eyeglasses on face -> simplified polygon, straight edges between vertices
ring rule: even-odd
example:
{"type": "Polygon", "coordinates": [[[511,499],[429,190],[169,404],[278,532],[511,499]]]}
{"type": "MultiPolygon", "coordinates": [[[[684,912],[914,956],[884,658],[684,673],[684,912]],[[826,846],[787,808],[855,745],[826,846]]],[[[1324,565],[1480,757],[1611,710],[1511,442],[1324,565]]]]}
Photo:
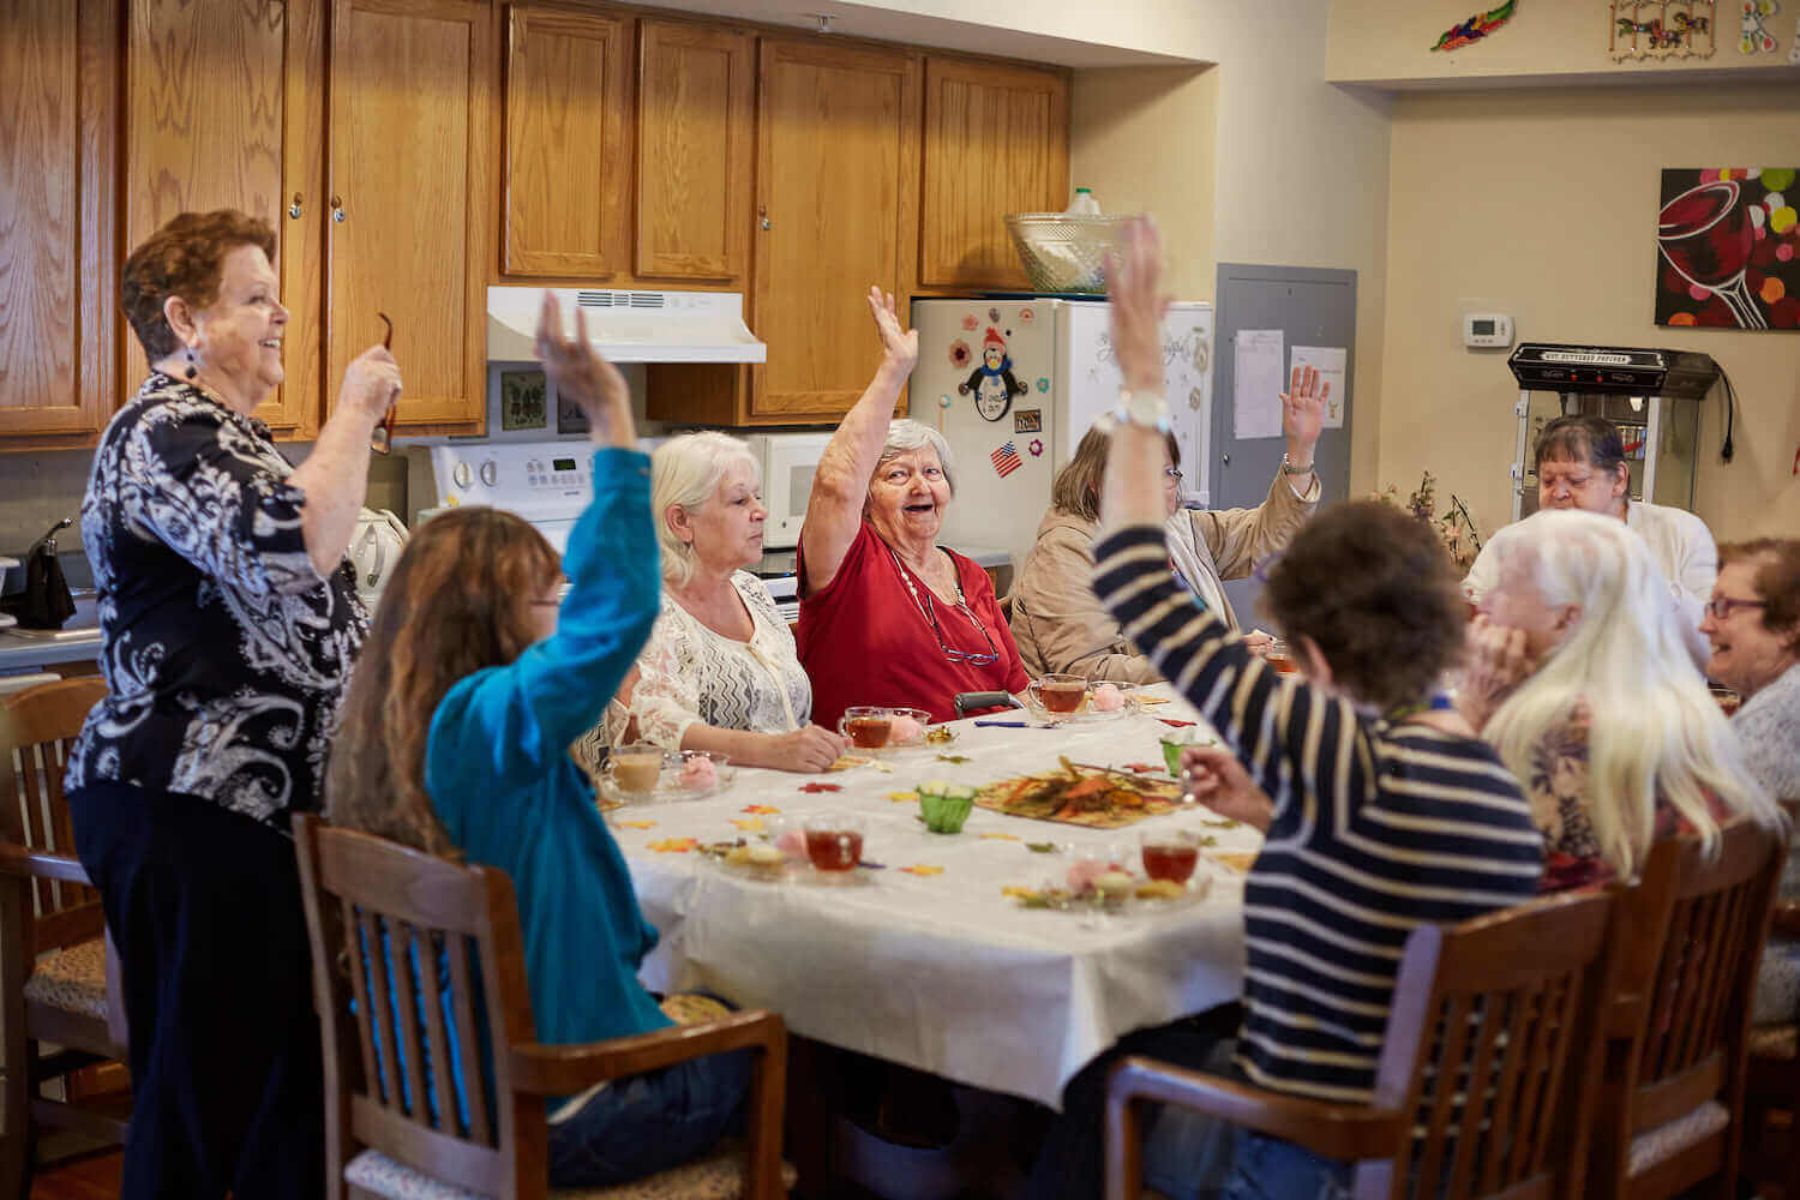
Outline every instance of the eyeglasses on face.
{"type": "Polygon", "coordinates": [[[1163,473],[1164,479],[1166,483],[1171,483],[1178,484],[1183,480],[1184,476],[1183,472],[1177,467],[1171,465],[1164,468],[1163,473]]]}
{"type": "Polygon", "coordinates": [[[1726,620],[1738,609],[1767,609],[1767,603],[1762,601],[1723,597],[1714,597],[1705,604],[1705,612],[1716,620],[1726,620]]]}

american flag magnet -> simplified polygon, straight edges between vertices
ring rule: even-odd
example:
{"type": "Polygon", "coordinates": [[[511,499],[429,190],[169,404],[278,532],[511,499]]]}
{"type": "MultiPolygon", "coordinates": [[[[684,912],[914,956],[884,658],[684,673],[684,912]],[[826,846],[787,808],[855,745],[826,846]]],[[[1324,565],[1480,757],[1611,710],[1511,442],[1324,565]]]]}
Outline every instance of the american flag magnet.
{"type": "Polygon", "coordinates": [[[1023,465],[1023,461],[1016,448],[1014,442],[1009,440],[991,453],[990,458],[997,474],[1001,478],[1005,478],[1023,465]]]}

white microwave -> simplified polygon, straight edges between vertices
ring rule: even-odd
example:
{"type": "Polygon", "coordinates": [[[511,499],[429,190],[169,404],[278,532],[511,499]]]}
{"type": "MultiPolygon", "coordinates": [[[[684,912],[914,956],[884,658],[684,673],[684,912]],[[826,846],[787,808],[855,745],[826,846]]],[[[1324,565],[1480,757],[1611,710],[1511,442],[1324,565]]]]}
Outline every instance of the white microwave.
{"type": "Polygon", "coordinates": [[[832,435],[825,433],[772,433],[750,435],[746,439],[759,464],[762,483],[763,502],[768,511],[763,544],[767,550],[791,549],[797,545],[817,464],[832,435]]]}

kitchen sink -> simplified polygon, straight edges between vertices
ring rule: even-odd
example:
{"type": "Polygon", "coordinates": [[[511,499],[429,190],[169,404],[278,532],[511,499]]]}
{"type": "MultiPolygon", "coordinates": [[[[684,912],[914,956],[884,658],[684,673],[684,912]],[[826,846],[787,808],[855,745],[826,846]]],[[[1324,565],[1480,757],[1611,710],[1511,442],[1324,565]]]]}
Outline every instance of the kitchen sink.
{"type": "Polygon", "coordinates": [[[60,629],[26,628],[17,624],[0,631],[3,635],[32,641],[55,643],[98,637],[97,600],[91,595],[77,593],[75,597],[75,611],[60,629]]]}

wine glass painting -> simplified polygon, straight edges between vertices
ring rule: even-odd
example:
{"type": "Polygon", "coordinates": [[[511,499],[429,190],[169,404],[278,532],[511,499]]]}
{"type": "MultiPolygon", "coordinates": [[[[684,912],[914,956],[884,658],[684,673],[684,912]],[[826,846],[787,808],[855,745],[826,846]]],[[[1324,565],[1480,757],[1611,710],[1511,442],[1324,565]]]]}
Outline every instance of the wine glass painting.
{"type": "Polygon", "coordinates": [[[1734,328],[1745,330],[1800,330],[1800,228],[1795,211],[1800,199],[1796,168],[1715,168],[1663,170],[1657,236],[1656,324],[1665,326],[1734,328]]]}

